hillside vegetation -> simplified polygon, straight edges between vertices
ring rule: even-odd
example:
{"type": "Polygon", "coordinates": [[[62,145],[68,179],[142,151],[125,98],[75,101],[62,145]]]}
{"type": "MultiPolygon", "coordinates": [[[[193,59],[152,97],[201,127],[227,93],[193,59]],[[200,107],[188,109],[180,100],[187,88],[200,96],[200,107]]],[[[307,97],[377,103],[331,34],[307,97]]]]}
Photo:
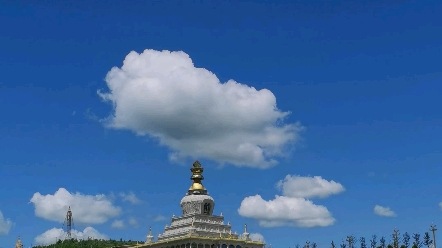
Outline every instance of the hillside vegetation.
{"type": "MultiPolygon", "coordinates": [[[[119,241],[115,240],[80,240],[72,239],[70,240],[66,240],[62,241],[60,240],[56,243],[51,245],[45,246],[33,246],[33,248],[106,248],[115,247],[113,248],[122,247],[128,245],[132,246],[137,244],[137,241],[131,241],[133,240],[125,241],[124,241],[120,239],[119,241]]],[[[138,241],[139,244],[145,243],[142,241],[138,241]]]]}

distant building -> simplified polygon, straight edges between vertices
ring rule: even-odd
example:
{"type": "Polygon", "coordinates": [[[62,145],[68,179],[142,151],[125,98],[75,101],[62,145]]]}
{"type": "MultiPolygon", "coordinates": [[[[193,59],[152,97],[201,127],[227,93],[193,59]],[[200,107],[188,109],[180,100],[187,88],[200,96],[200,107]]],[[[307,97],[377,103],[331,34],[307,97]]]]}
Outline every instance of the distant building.
{"type": "Polygon", "coordinates": [[[21,241],[20,237],[19,235],[15,245],[15,248],[23,248],[23,245],[21,241]]]}
{"type": "Polygon", "coordinates": [[[191,169],[193,183],[181,201],[182,216],[172,216],[171,222],[170,226],[166,225],[164,232],[158,236],[156,243],[150,227],[145,244],[140,244],[136,247],[165,248],[262,248],[266,245],[260,240],[252,241],[249,236],[246,225],[244,225],[244,230],[242,234],[232,233],[231,227],[230,223],[224,224],[224,218],[221,213],[220,217],[212,214],[215,206],[214,199],[208,193],[201,182],[204,179],[202,175],[203,169],[197,160],[191,169]]]}

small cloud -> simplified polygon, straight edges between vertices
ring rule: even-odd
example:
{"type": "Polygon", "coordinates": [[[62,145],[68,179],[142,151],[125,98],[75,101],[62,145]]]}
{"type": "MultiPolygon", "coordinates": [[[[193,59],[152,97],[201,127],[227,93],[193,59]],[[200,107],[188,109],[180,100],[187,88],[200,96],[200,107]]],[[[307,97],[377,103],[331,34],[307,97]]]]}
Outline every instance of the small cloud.
{"type": "Polygon", "coordinates": [[[119,229],[123,229],[125,228],[125,224],[123,220],[114,220],[111,225],[112,228],[119,229]]]}
{"type": "Polygon", "coordinates": [[[397,216],[395,212],[390,209],[390,207],[385,207],[378,205],[377,204],[374,208],[374,213],[377,215],[387,217],[393,217],[397,216]]]}
{"type": "Polygon", "coordinates": [[[1,211],[0,212],[0,235],[6,235],[8,234],[10,230],[13,225],[12,221],[10,219],[6,219],[3,215],[1,211]]]}
{"type": "Polygon", "coordinates": [[[158,222],[166,220],[166,217],[161,215],[159,215],[155,217],[154,220],[156,222],[158,222]]]}
{"type": "Polygon", "coordinates": [[[252,233],[251,232],[250,237],[252,240],[253,241],[258,241],[265,242],[265,240],[262,234],[258,233],[252,233]]]}
{"type": "Polygon", "coordinates": [[[331,195],[341,194],[345,189],[342,184],[339,183],[332,180],[330,181],[324,179],[320,176],[308,177],[287,175],[284,179],[285,180],[281,180],[277,183],[277,187],[282,190],[283,195],[288,197],[301,198],[325,198],[331,195]]]}
{"type": "Polygon", "coordinates": [[[100,120],[100,119],[96,114],[91,111],[91,109],[86,109],[86,111],[84,113],[84,117],[89,120],[91,121],[95,121],[99,122],[100,120]]]}
{"type": "Polygon", "coordinates": [[[122,201],[127,201],[133,204],[140,204],[141,202],[141,200],[137,198],[135,194],[132,192],[126,193],[122,192],[121,194],[120,192],[120,197],[124,200],[122,201]]]}
{"type": "Polygon", "coordinates": [[[138,223],[137,219],[134,218],[134,217],[130,217],[128,221],[131,226],[135,228],[138,228],[139,227],[139,223],[138,223]]]}
{"type": "Polygon", "coordinates": [[[238,210],[239,215],[249,218],[255,219],[259,221],[259,225],[263,227],[270,227],[291,226],[304,228],[323,227],[333,225],[335,221],[328,209],[324,206],[315,204],[311,201],[304,198],[295,198],[275,195],[275,199],[269,200],[264,200],[258,193],[257,195],[244,198],[238,210]]]}

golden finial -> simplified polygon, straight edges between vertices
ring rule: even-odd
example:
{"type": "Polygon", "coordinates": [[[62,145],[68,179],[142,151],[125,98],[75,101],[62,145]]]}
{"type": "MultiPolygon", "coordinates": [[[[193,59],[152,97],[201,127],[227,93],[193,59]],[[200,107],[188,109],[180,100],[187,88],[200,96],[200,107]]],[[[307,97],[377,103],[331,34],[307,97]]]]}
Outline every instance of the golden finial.
{"type": "Polygon", "coordinates": [[[190,169],[192,173],[191,180],[193,180],[193,184],[192,185],[189,189],[189,191],[204,191],[206,190],[202,184],[201,182],[204,178],[202,175],[202,174],[204,170],[201,165],[201,164],[197,159],[193,164],[191,169],[190,169]]]}
{"type": "Polygon", "coordinates": [[[193,167],[196,168],[202,168],[201,165],[201,163],[197,160],[193,163],[193,167]]]}

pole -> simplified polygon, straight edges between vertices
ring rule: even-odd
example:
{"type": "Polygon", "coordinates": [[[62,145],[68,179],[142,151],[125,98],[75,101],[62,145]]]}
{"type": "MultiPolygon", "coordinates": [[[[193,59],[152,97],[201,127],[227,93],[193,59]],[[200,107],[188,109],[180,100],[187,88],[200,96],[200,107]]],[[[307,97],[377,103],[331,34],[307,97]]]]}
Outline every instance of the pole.
{"type": "Polygon", "coordinates": [[[436,243],[435,231],[437,231],[436,226],[437,225],[431,225],[430,227],[430,231],[432,231],[433,236],[433,240],[434,248],[437,248],[436,243]]]}

